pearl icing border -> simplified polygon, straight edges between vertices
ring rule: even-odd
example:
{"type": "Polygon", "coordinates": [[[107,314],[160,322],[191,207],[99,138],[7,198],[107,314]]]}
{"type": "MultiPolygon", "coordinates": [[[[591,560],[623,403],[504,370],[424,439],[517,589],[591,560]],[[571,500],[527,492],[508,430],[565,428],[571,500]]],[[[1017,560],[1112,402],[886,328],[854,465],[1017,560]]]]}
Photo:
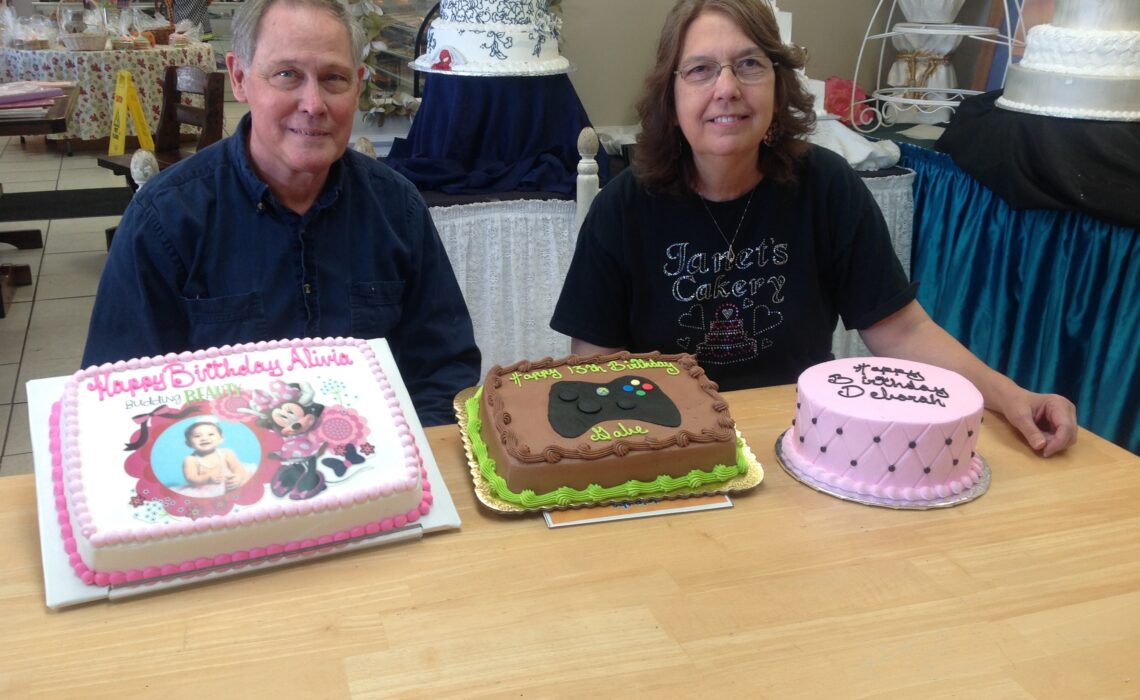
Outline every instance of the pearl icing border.
{"type": "Polygon", "coordinates": [[[1003,96],[997,99],[996,104],[1000,107],[1005,107],[1017,111],[1027,112],[1046,116],[1068,118],[1083,118],[1112,121],[1140,121],[1140,110],[1103,110],[1089,109],[1072,106],[1055,106],[1025,103],[1008,99],[1003,96]]]}
{"type": "Polygon", "coordinates": [[[112,586],[154,578],[190,574],[206,569],[225,567],[242,568],[248,562],[328,545],[335,545],[401,528],[427,514],[434,500],[419,451],[395,392],[365,340],[337,338],[266,341],[115,362],[77,371],[67,383],[63,398],[52,406],[49,430],[49,443],[52,460],[53,493],[64,546],[73,570],[87,585],[112,586]],[[408,479],[401,484],[381,483],[361,492],[300,503],[294,501],[254,514],[247,511],[235,516],[217,516],[152,528],[99,533],[92,522],[83,490],[77,443],[78,430],[74,414],[77,406],[76,388],[82,381],[98,373],[144,368],[170,362],[209,359],[238,353],[297,347],[336,347],[345,345],[356,347],[364,357],[387,402],[404,450],[408,479]],[[304,516],[310,513],[360,504],[414,488],[417,478],[422,482],[422,498],[419,505],[405,513],[322,536],[189,560],[176,565],[171,564],[118,571],[100,572],[89,568],[79,553],[70,517],[75,516],[81,534],[95,547],[163,539],[213,530],[247,526],[258,521],[304,516]],[[71,492],[75,511],[69,512],[66,490],[71,492]],[[65,424],[60,426],[64,405],[70,409],[65,424]],[[74,467],[65,476],[64,463],[74,467]]]}

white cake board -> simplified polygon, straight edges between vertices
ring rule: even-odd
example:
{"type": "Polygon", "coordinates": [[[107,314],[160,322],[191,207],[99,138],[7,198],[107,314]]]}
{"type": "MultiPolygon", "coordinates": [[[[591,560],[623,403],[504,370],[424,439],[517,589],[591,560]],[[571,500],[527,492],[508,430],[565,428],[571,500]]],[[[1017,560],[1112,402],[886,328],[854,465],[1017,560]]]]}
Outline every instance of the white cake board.
{"type": "Polygon", "coordinates": [[[442,75],[451,75],[465,77],[481,77],[485,78],[508,77],[541,77],[573,73],[577,70],[576,64],[568,63],[566,67],[545,69],[517,71],[490,71],[477,69],[467,69],[460,67],[445,69],[438,69],[432,68],[429,61],[422,62],[418,60],[408,63],[409,67],[418,72],[442,75]]]}
{"type": "MultiPolygon", "coordinates": [[[[415,410],[407,410],[406,417],[419,446],[434,500],[430,512],[416,523],[395,531],[303,555],[282,556],[238,569],[199,574],[192,577],[115,587],[87,585],[74,573],[64,547],[56,514],[49,443],[49,424],[52,405],[62,396],[67,377],[57,377],[27,382],[28,406],[33,452],[40,544],[44,573],[46,606],[56,609],[106,599],[115,600],[262,570],[277,566],[288,565],[338,553],[421,538],[424,533],[460,528],[460,518],[439,469],[415,410]]],[[[412,402],[385,339],[368,341],[390,382],[404,405],[411,409],[412,402]]]]}

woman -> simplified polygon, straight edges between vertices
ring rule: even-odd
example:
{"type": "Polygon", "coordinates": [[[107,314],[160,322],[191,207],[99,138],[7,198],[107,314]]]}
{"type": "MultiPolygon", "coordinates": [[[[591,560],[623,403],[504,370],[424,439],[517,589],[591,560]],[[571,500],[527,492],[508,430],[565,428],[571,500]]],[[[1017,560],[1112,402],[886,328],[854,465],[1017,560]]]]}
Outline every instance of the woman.
{"type": "Polygon", "coordinates": [[[199,26],[203,38],[209,38],[205,35],[212,35],[212,29],[208,6],[214,0],[173,0],[173,18],[170,18],[174,24],[188,19],[193,23],[199,26]]]}
{"type": "Polygon", "coordinates": [[[658,45],[657,60],[638,106],[641,124],[634,164],[601,190],[584,224],[551,326],[571,337],[574,354],[628,350],[696,353],[711,377],[725,390],[793,382],[807,366],[831,359],[831,335],[838,318],[857,330],[872,353],[936,364],[961,373],[977,385],[989,408],[1001,412],[1045,457],[1064,449],[1076,439],[1075,407],[1064,397],[1031,393],[985,365],[931,320],[919,304],[892,248],[884,220],[868,190],[842,159],[799,138],[813,127],[811,101],[794,72],[803,65],[799,52],[781,43],[775,18],[764,0],[680,0],[668,16],[658,45]]]}

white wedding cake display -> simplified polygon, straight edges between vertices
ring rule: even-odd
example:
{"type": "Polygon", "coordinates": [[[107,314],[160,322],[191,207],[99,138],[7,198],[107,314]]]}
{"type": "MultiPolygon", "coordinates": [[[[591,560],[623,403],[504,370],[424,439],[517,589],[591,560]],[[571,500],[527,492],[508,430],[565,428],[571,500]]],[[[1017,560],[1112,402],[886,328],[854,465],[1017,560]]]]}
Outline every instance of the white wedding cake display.
{"type": "Polygon", "coordinates": [[[997,106],[1010,110],[1060,117],[1117,121],[1140,121],[1140,0],[1057,0],[1051,23],[1032,27],[1027,34],[1025,51],[1021,62],[1010,67],[1003,95],[997,101],[997,106]]]}
{"type": "Polygon", "coordinates": [[[527,76],[560,74],[571,71],[570,62],[559,53],[560,18],[549,10],[549,0],[441,0],[438,18],[432,21],[427,31],[426,51],[411,64],[417,71],[474,76],[527,76]]]}

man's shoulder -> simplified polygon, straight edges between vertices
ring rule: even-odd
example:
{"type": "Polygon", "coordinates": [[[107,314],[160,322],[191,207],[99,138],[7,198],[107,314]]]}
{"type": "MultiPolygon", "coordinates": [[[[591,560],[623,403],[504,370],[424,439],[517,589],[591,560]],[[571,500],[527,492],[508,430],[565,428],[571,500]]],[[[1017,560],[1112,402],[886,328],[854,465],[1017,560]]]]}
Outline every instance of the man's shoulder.
{"type": "Polygon", "coordinates": [[[349,149],[345,155],[345,163],[356,175],[369,179],[376,186],[395,188],[402,194],[408,194],[418,192],[413,183],[379,159],[349,149]]]}
{"type": "Polygon", "coordinates": [[[151,245],[162,245],[169,251],[185,251],[193,248],[214,212],[225,211],[230,218],[239,218],[248,192],[238,171],[244,164],[236,162],[228,143],[235,137],[228,137],[163,170],[148,181],[134,194],[116,233],[116,240],[122,239],[133,248],[136,239],[144,239],[151,245]]]}
{"type": "Polygon", "coordinates": [[[355,203],[360,212],[386,211],[390,213],[401,212],[406,222],[420,221],[430,218],[429,209],[420,192],[412,182],[382,161],[349,149],[342,160],[344,173],[339,180],[343,196],[355,203]]]}
{"type": "Polygon", "coordinates": [[[148,181],[136,192],[135,197],[143,201],[160,197],[165,193],[177,192],[196,196],[216,190],[218,185],[214,181],[217,172],[224,172],[236,177],[237,163],[233,162],[229,142],[232,136],[213,144],[176,163],[165,168],[148,181]]]}

